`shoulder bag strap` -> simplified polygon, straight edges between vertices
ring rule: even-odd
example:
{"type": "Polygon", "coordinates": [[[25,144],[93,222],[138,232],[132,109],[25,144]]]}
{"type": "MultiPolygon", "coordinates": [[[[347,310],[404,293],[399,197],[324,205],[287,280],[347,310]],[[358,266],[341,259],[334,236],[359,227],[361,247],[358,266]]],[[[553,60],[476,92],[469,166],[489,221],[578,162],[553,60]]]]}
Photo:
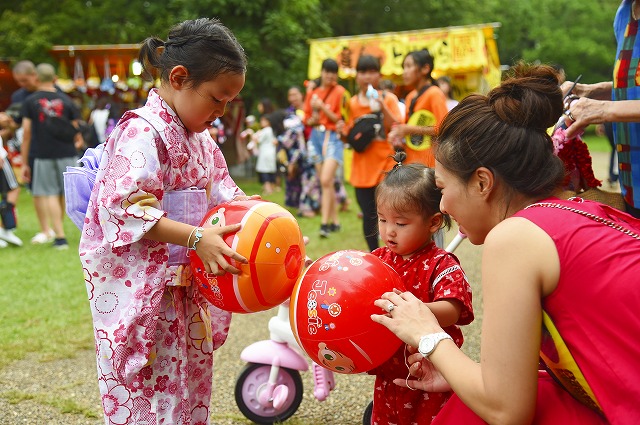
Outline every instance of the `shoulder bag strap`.
{"type": "Polygon", "coordinates": [[[431,87],[432,83],[428,83],[420,89],[412,100],[409,106],[407,114],[407,117],[409,117],[413,114],[417,101],[427,89],[431,87]]]}

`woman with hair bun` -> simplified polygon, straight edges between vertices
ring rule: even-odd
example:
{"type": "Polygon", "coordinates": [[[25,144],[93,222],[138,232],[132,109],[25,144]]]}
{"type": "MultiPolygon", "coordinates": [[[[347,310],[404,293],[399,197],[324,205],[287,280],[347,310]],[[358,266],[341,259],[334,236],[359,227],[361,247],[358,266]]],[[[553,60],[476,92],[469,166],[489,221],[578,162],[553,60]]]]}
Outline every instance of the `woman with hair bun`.
{"type": "Polygon", "coordinates": [[[524,424],[640,424],[640,341],[640,316],[636,313],[640,300],[640,286],[634,284],[640,272],[640,221],[625,213],[599,203],[575,198],[564,201],[554,196],[564,179],[563,162],[554,154],[552,142],[546,131],[562,114],[562,95],[555,72],[551,67],[518,64],[504,82],[487,95],[470,95],[451,111],[441,125],[436,144],[436,184],[442,190],[441,211],[451,216],[474,245],[484,244],[482,264],[482,285],[484,310],[479,364],[467,357],[451,340],[441,339],[442,330],[432,312],[410,293],[388,292],[375,302],[387,314],[371,316],[413,347],[410,372],[419,379],[411,384],[429,392],[444,379],[456,393],[432,423],[437,424],[459,423],[524,424]],[[545,362],[547,371],[538,370],[540,357],[545,362]]]}

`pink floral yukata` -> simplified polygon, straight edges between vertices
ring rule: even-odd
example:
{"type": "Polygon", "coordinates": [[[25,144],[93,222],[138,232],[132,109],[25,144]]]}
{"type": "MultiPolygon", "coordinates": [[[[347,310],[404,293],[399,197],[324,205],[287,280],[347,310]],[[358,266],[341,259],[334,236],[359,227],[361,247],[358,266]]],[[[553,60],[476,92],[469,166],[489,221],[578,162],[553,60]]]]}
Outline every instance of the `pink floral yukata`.
{"type": "Polygon", "coordinates": [[[230,177],[223,155],[206,131],[198,134],[189,133],[154,88],[150,93],[145,107],[125,114],[107,141],[88,208],[79,248],[94,325],[99,383],[106,424],[208,424],[212,385],[213,351],[225,342],[231,315],[208,304],[194,287],[189,264],[169,266],[168,244],[142,239],[143,235],[166,213],[162,208],[165,192],[182,190],[194,187],[206,190],[208,200],[205,210],[243,194],[230,177]]]}
{"type": "MultiPolygon", "coordinates": [[[[452,299],[458,300],[462,306],[461,312],[457,325],[465,325],[473,321],[472,298],[471,288],[455,256],[436,246],[433,241],[406,260],[383,246],[371,252],[389,265],[400,274],[406,289],[424,302],[452,299]]],[[[374,391],[374,405],[372,415],[372,425],[416,425],[429,424],[451,395],[451,392],[435,393],[401,387],[393,383],[394,379],[407,377],[408,369],[405,363],[405,349],[404,344],[387,362],[368,373],[376,376],[374,391]]],[[[463,335],[458,326],[454,325],[443,329],[454,338],[456,345],[461,346],[463,342],[463,335]]]]}

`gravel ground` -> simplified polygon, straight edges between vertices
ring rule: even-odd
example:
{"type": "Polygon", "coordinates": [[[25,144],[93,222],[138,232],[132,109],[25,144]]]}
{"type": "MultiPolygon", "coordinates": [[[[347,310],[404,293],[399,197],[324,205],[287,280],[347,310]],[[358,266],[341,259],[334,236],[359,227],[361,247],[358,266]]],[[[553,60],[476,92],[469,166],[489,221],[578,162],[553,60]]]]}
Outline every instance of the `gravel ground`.
{"type": "MultiPolygon", "coordinates": [[[[102,424],[94,350],[84,350],[76,353],[74,358],[50,361],[41,358],[35,353],[20,361],[15,362],[0,372],[0,425],[30,424],[65,425],[97,425],[102,424]]],[[[268,338],[267,322],[276,310],[249,315],[234,315],[227,343],[215,353],[214,393],[212,397],[212,424],[221,425],[252,424],[239,412],[234,397],[234,389],[237,376],[245,364],[239,359],[241,350],[252,342],[268,338]]],[[[313,384],[311,373],[302,373],[304,388],[303,401],[298,411],[287,423],[294,425],[326,424],[330,425],[361,424],[363,411],[371,399],[373,387],[373,377],[366,375],[336,375],[336,387],[327,400],[321,403],[313,398],[313,384]]],[[[477,280],[480,249],[463,242],[457,252],[470,279],[476,284],[477,280]]],[[[465,348],[473,356],[477,356],[479,319],[474,324],[465,328],[466,339],[465,348]]],[[[479,291],[474,287],[475,304],[479,307],[479,291]]],[[[476,314],[481,315],[476,307],[476,314]]]]}
{"type": "MultiPolygon", "coordinates": [[[[74,358],[51,361],[42,358],[36,353],[10,365],[0,372],[0,425],[97,425],[102,424],[94,350],[78,351],[74,358]]],[[[237,408],[234,398],[234,389],[237,376],[244,365],[240,358],[240,351],[251,343],[268,337],[267,323],[274,311],[248,315],[234,315],[228,341],[215,355],[214,393],[212,397],[212,425],[222,425],[251,424],[237,408]]],[[[370,401],[373,387],[373,377],[365,375],[336,375],[336,388],[325,402],[317,402],[313,396],[313,385],[310,373],[303,373],[304,393],[303,402],[294,416],[286,422],[295,425],[325,424],[330,425],[354,425],[362,423],[362,413],[370,401]]],[[[463,348],[471,357],[477,360],[479,353],[479,336],[482,319],[482,302],[479,288],[481,247],[474,247],[465,242],[461,244],[456,253],[473,287],[474,305],[476,319],[471,325],[464,327],[465,341],[463,348]]],[[[598,178],[606,179],[608,153],[594,153],[594,169],[598,178]]],[[[607,187],[605,182],[605,190],[616,190],[607,187]]]]}

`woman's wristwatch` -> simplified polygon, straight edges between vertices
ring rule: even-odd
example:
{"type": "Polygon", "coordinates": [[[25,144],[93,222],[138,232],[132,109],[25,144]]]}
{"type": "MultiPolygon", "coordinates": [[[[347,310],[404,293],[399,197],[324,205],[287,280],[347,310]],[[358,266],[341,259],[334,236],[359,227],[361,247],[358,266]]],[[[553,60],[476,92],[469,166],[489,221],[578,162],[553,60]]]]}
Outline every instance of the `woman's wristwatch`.
{"type": "Polygon", "coordinates": [[[436,348],[439,342],[445,339],[449,339],[453,341],[453,339],[450,335],[445,332],[434,333],[425,335],[421,337],[418,346],[418,350],[423,357],[428,358],[433,352],[436,348]]]}

